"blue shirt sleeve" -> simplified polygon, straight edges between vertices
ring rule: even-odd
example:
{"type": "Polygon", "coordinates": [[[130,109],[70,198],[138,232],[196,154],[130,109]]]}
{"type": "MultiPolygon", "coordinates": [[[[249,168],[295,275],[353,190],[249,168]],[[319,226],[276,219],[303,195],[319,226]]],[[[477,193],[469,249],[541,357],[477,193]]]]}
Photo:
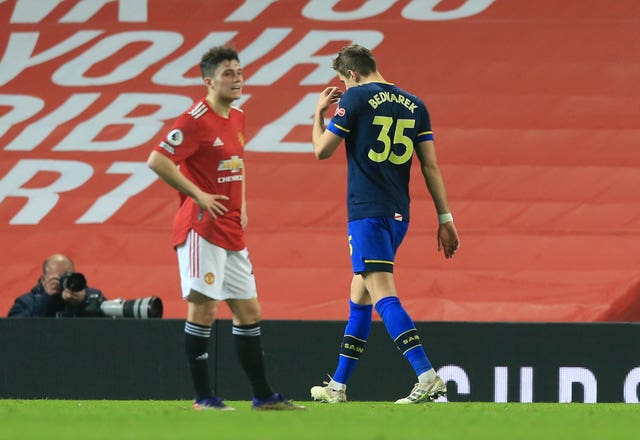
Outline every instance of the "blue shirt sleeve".
{"type": "Polygon", "coordinates": [[[327,126],[327,129],[338,136],[344,138],[350,133],[357,118],[357,113],[356,109],[358,108],[355,98],[355,94],[351,90],[347,90],[343,95],[338,103],[338,107],[334,115],[327,126]]]}

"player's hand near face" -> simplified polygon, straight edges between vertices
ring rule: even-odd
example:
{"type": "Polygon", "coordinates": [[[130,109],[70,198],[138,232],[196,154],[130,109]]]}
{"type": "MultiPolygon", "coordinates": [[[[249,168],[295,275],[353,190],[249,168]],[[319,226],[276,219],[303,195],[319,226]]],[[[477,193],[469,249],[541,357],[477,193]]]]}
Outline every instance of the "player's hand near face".
{"type": "Polygon", "coordinates": [[[453,257],[456,251],[459,249],[460,243],[458,236],[457,231],[453,222],[447,222],[439,225],[437,236],[438,240],[438,251],[443,250],[445,258],[449,259],[453,257]]]}
{"type": "Polygon", "coordinates": [[[328,87],[320,93],[314,115],[314,121],[312,131],[312,140],[315,156],[321,160],[331,157],[343,139],[329,131],[325,131],[325,126],[324,115],[329,106],[334,103],[338,102],[343,92],[336,87],[328,87]]]}
{"type": "Polygon", "coordinates": [[[329,106],[333,104],[338,102],[343,93],[343,92],[336,87],[328,87],[321,92],[319,96],[316,108],[320,114],[324,115],[329,106]]]}

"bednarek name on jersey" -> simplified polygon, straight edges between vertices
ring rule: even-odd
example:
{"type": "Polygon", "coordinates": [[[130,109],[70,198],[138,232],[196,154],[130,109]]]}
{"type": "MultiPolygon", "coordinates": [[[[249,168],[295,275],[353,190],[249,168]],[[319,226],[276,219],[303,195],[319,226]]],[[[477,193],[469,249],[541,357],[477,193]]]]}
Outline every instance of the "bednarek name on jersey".
{"type": "Polygon", "coordinates": [[[417,108],[417,104],[413,103],[408,97],[386,91],[382,91],[375,94],[372,98],[368,100],[369,105],[374,109],[384,102],[397,103],[407,108],[412,113],[414,113],[416,108],[417,108]]]}

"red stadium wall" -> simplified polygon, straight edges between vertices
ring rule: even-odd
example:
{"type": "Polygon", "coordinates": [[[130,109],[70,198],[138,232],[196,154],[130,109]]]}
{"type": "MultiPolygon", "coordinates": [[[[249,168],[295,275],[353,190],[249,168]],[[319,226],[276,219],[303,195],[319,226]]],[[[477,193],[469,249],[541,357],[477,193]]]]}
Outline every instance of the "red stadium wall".
{"type": "Polygon", "coordinates": [[[308,140],[316,93],[339,82],[328,66],[334,53],[345,44],[356,42],[372,47],[385,78],[423,97],[431,113],[439,157],[463,246],[452,262],[436,253],[436,216],[417,169],[412,183],[413,205],[411,230],[399,253],[396,275],[401,297],[415,320],[516,321],[611,321],[640,319],[640,116],[639,53],[640,3],[634,0],[532,1],[479,0],[299,1],[257,2],[192,0],[135,2],[123,0],[94,5],[81,1],[49,2],[45,6],[23,0],[0,2],[0,230],[2,279],[0,313],[5,316],[16,296],[28,290],[38,278],[42,259],[54,252],[68,253],[88,279],[110,298],[158,295],[164,300],[166,318],[182,317],[186,306],[179,298],[176,259],[170,244],[170,227],[178,196],[146,169],[144,162],[155,142],[176,116],[204,93],[196,67],[200,54],[211,45],[232,42],[239,51],[245,70],[245,97],[240,104],[247,114],[247,151],[249,215],[248,241],[266,319],[345,319],[350,272],[345,233],[345,160],[341,154],[324,163],[314,160],[308,140]]]}

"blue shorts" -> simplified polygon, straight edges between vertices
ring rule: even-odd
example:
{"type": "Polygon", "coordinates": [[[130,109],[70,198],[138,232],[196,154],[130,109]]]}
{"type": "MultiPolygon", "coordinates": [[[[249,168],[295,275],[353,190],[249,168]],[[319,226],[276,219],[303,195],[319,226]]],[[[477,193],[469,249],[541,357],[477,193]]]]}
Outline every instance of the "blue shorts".
{"type": "Polygon", "coordinates": [[[393,273],[393,269],[396,251],[404,238],[408,229],[408,222],[398,221],[388,217],[376,217],[355,220],[348,222],[348,229],[349,245],[353,271],[356,275],[363,272],[375,272],[380,271],[393,273]]]}

